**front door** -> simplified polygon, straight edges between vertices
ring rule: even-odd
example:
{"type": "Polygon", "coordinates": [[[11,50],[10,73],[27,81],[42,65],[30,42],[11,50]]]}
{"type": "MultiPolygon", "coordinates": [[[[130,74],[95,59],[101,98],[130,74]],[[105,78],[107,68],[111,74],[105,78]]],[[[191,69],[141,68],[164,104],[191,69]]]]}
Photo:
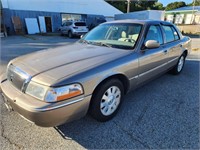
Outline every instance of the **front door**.
{"type": "Polygon", "coordinates": [[[164,71],[165,64],[167,63],[168,56],[168,52],[169,51],[165,50],[163,43],[164,43],[162,32],[160,26],[161,25],[150,25],[148,29],[144,42],[144,43],[149,40],[155,40],[160,43],[160,47],[158,48],[149,49],[145,48],[139,52],[139,70],[138,79],[139,77],[138,83],[139,85],[144,82],[152,78],[156,75],[164,71]]]}
{"type": "Polygon", "coordinates": [[[45,17],[46,31],[48,32],[52,32],[52,26],[51,17],[45,17]]]}

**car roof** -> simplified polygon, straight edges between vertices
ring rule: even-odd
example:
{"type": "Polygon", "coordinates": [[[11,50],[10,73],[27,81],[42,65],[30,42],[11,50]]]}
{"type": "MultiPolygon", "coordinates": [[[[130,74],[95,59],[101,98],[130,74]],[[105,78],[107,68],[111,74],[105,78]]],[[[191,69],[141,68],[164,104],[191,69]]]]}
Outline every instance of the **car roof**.
{"type": "Polygon", "coordinates": [[[123,20],[119,20],[111,21],[103,23],[103,24],[116,23],[133,23],[144,24],[142,25],[146,24],[150,24],[157,23],[167,25],[173,25],[169,22],[157,20],[145,20],[131,19],[125,19],[123,20]]]}

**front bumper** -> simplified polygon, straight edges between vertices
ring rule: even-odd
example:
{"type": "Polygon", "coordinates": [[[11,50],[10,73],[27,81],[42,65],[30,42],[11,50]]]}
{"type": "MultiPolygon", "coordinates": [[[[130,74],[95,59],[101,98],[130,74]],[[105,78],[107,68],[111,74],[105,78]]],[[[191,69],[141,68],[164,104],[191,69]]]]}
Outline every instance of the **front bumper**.
{"type": "Polygon", "coordinates": [[[55,126],[78,119],[86,115],[87,112],[89,107],[89,103],[91,98],[91,95],[86,97],[79,97],[68,100],[55,103],[47,103],[36,99],[18,90],[14,87],[10,83],[8,80],[4,80],[3,83],[0,79],[0,89],[2,93],[3,97],[5,97],[7,105],[12,107],[12,109],[18,113],[23,117],[39,126],[46,127],[50,127],[55,126]]]}

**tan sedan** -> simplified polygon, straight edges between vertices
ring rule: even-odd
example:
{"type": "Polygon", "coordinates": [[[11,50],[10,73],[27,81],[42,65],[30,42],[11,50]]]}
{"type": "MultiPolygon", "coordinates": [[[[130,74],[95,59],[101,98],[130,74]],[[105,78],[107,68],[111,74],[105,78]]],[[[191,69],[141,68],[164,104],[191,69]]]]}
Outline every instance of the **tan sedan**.
{"type": "Polygon", "coordinates": [[[182,70],[184,65],[185,59],[188,54],[191,47],[191,42],[190,38],[182,36],[178,29],[171,23],[160,21],[151,21],[121,20],[102,24],[92,30],[77,42],[71,45],[41,51],[19,57],[11,61],[8,65],[6,73],[2,75],[0,85],[6,106],[11,110],[15,110],[23,117],[37,125],[47,127],[59,125],[82,117],[89,112],[93,118],[99,121],[106,121],[112,119],[118,111],[123,100],[123,96],[128,92],[142,85],[152,79],[164,73],[169,71],[174,74],[179,74],[182,70]]]}

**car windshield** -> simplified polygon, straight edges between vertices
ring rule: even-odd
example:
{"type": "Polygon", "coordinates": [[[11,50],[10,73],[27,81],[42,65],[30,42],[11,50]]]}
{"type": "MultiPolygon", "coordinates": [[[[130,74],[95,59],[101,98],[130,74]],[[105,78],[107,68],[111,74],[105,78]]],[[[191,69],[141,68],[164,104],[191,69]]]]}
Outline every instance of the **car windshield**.
{"type": "Polygon", "coordinates": [[[133,49],[137,41],[141,31],[142,27],[142,25],[141,24],[125,23],[112,23],[108,24],[103,24],[98,26],[92,30],[82,38],[79,42],[90,44],[93,44],[102,46],[113,47],[123,49],[133,49]]]}

